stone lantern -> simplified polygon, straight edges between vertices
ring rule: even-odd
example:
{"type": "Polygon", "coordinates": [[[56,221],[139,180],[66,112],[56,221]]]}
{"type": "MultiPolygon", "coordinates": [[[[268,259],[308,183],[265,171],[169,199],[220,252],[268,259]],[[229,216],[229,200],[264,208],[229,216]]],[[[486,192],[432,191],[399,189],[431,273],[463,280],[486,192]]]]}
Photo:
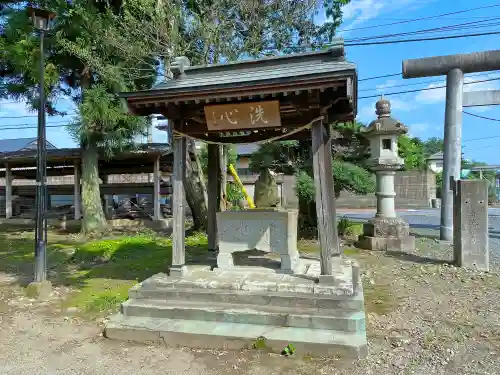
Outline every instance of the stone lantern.
{"type": "Polygon", "coordinates": [[[388,249],[399,250],[412,250],[415,246],[415,238],[409,235],[409,226],[403,219],[396,217],[394,180],[395,172],[404,166],[404,160],[398,156],[398,136],[408,132],[408,128],[397,120],[391,117],[390,102],[382,97],[376,104],[376,113],[379,117],[362,130],[363,134],[370,142],[371,156],[367,163],[376,174],[376,185],[377,211],[375,217],[364,224],[363,233],[358,245],[362,248],[373,250],[384,250],[388,249]]]}

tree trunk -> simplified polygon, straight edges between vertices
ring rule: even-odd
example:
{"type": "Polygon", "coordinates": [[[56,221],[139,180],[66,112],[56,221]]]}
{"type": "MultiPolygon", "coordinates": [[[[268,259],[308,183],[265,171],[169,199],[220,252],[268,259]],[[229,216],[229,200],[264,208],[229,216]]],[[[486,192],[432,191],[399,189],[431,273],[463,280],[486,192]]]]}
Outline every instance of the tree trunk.
{"type": "Polygon", "coordinates": [[[82,202],[83,216],[81,229],[83,234],[97,233],[106,231],[108,227],[107,221],[101,204],[101,199],[99,182],[98,159],[99,161],[98,151],[95,147],[86,145],[81,148],[82,156],[82,202]]]}
{"type": "MultiPolygon", "coordinates": [[[[204,180],[202,177],[202,171],[198,169],[198,161],[192,161],[187,151],[186,170],[186,177],[184,183],[186,199],[192,214],[194,225],[194,229],[199,230],[206,229],[208,220],[207,215],[208,210],[205,198],[207,194],[204,185],[204,180]]],[[[194,158],[198,158],[196,154],[194,158]]]]}

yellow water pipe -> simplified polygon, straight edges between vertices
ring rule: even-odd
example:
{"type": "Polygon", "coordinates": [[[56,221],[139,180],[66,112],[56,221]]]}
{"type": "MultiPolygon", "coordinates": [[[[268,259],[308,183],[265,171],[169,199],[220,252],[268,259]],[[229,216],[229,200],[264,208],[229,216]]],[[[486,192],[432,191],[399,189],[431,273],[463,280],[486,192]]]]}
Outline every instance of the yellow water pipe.
{"type": "Polygon", "coordinates": [[[229,164],[228,168],[235,181],[239,186],[248,203],[248,204],[251,209],[255,208],[255,205],[252,198],[249,195],[245,188],[236,172],[236,171],[232,164],[229,164]]]}

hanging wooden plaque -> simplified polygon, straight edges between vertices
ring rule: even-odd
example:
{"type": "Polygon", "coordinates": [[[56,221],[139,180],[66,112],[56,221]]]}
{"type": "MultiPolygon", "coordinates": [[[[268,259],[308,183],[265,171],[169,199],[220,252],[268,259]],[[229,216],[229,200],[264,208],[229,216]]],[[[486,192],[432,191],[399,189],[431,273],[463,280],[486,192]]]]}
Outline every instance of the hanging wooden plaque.
{"type": "Polygon", "coordinates": [[[231,104],[209,105],[204,107],[205,114],[208,131],[221,131],[246,129],[267,128],[281,127],[280,108],[279,100],[269,101],[231,104]]]}

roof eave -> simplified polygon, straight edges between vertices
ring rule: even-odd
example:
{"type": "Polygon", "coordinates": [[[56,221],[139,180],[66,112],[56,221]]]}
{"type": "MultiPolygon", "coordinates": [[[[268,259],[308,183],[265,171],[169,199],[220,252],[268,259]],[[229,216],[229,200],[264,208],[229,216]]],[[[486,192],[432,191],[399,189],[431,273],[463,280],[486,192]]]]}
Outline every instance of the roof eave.
{"type": "MultiPolygon", "coordinates": [[[[227,88],[245,88],[272,84],[278,86],[282,84],[293,82],[297,78],[288,76],[289,77],[275,78],[268,80],[255,80],[243,82],[237,85],[231,84],[222,84],[208,85],[202,88],[198,87],[188,87],[178,88],[174,87],[170,88],[162,88],[129,92],[123,92],[119,94],[119,97],[127,99],[130,98],[139,98],[165,95],[170,93],[173,95],[194,93],[192,92],[214,91],[227,88]]],[[[303,82],[320,78],[333,78],[346,78],[349,76],[354,76],[357,85],[356,65],[351,63],[346,63],[346,69],[341,70],[330,73],[313,73],[309,75],[301,77],[303,82]]]]}

